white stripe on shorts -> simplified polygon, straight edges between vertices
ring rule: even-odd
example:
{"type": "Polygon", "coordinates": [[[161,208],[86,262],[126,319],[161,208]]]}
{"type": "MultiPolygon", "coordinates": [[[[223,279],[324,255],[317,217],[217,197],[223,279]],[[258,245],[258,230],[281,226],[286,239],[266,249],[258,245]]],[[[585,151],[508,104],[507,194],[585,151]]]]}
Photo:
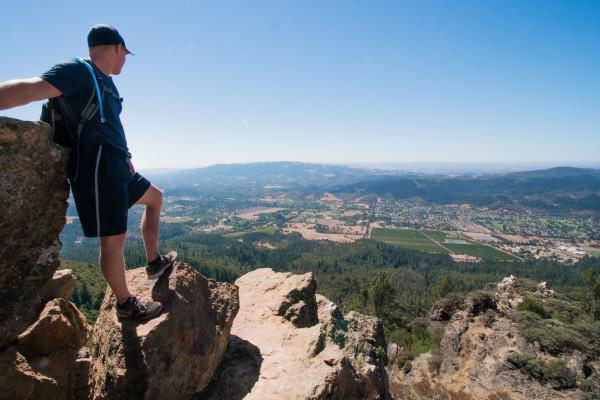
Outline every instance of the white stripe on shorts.
{"type": "Polygon", "coordinates": [[[99,148],[97,156],[95,171],[95,197],[97,228],[97,234],[99,238],[100,236],[100,219],[99,200],[98,177],[98,170],[102,149],[102,145],[100,145],[99,148]]]}

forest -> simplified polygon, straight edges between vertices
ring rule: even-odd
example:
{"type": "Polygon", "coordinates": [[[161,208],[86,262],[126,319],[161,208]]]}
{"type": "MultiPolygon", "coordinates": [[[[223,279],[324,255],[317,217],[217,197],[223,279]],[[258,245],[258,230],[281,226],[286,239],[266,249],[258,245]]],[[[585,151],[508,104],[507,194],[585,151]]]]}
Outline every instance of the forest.
{"type": "MultiPolygon", "coordinates": [[[[427,330],[424,320],[435,302],[452,293],[463,294],[486,287],[490,283],[495,283],[510,275],[538,282],[546,281],[550,287],[596,310],[600,310],[596,305],[600,300],[600,259],[586,257],[573,267],[548,260],[518,262],[512,261],[493,261],[477,263],[455,263],[448,255],[427,253],[402,248],[370,240],[362,240],[352,243],[340,243],[304,240],[299,234],[266,233],[254,232],[231,238],[218,234],[199,234],[169,237],[161,242],[161,251],[174,250],[178,252],[178,259],[186,262],[206,276],[220,281],[233,282],[240,276],[251,270],[268,267],[276,271],[288,271],[299,274],[312,272],[317,282],[317,291],[338,305],[343,313],[355,310],[382,318],[388,340],[404,344],[416,354],[436,346],[442,333],[427,330]],[[267,242],[274,248],[270,249],[259,245],[267,242]]],[[[99,287],[104,283],[97,267],[98,249],[90,245],[63,249],[61,257],[67,260],[79,260],[97,272],[83,278],[73,297],[77,305],[84,303],[89,318],[93,320],[101,298],[99,287]]],[[[129,269],[142,266],[146,263],[142,241],[128,241],[126,248],[126,263],[129,269]]]]}

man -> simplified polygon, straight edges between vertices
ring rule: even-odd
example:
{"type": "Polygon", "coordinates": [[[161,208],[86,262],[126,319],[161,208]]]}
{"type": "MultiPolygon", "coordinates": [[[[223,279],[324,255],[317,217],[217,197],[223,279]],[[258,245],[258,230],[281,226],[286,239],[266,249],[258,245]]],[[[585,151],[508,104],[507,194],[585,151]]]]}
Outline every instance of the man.
{"type": "MultiPolygon", "coordinates": [[[[162,303],[150,301],[143,303],[130,293],[125,278],[124,247],[126,235],[128,209],[134,204],[142,204],[146,207],[140,224],[148,262],[147,271],[148,279],[156,279],[171,266],[176,256],[174,251],[165,256],[158,252],[160,212],[162,204],[162,191],[135,171],[127,145],[124,130],[119,117],[122,107],[122,100],[111,76],[120,74],[128,54],[132,54],[127,48],[123,39],[116,29],[108,25],[94,25],[88,33],[89,65],[93,67],[101,94],[104,118],[97,114],[84,125],[77,145],[73,148],[69,162],[68,175],[84,234],[88,237],[100,237],[100,268],[117,299],[117,313],[119,317],[143,320],[155,317],[162,311],[162,303]]],[[[85,63],[69,61],[57,65],[39,77],[0,83],[0,111],[36,101],[63,95],[77,116],[85,108],[95,89],[94,79],[85,63]]]]}

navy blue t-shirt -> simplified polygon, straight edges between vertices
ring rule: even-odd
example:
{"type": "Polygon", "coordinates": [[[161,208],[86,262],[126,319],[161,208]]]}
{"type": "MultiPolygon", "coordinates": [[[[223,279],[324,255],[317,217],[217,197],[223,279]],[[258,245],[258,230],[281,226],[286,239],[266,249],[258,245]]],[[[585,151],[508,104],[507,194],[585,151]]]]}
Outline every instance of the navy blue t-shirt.
{"type": "MultiPolygon", "coordinates": [[[[131,157],[127,145],[124,129],[120,120],[120,114],[122,110],[122,100],[112,79],[96,68],[96,74],[100,80],[99,86],[103,96],[103,106],[105,118],[105,123],[101,122],[99,112],[89,121],[85,125],[81,134],[80,143],[108,145],[121,152],[126,156],[131,157]],[[108,90],[103,92],[103,85],[108,90]]],[[[94,91],[94,85],[91,74],[85,65],[75,61],[67,61],[56,65],[42,75],[41,78],[51,84],[62,93],[77,115],[80,115],[94,91]]]]}

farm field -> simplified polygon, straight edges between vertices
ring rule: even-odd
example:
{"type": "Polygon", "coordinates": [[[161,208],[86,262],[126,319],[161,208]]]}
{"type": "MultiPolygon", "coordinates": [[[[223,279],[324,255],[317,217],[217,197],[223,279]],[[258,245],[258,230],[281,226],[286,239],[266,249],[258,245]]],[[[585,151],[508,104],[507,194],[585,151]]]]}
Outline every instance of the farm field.
{"type": "Polygon", "coordinates": [[[465,244],[461,244],[445,243],[446,239],[450,239],[458,237],[460,235],[448,234],[444,232],[427,230],[421,231],[413,229],[395,229],[373,228],[371,236],[371,239],[398,246],[405,248],[434,253],[447,253],[452,252],[456,254],[464,254],[480,258],[486,260],[517,260],[517,258],[489,246],[470,241],[465,244]],[[442,248],[438,243],[443,246],[442,248]],[[444,248],[449,250],[448,252],[444,248]]]}
{"type": "Polygon", "coordinates": [[[422,232],[429,237],[435,240],[436,241],[443,243],[446,239],[451,238],[448,234],[444,232],[427,230],[424,230],[420,232],[422,232]]]}
{"type": "Polygon", "coordinates": [[[262,227],[251,230],[245,231],[232,232],[224,233],[223,236],[225,237],[234,238],[239,237],[245,235],[249,233],[256,232],[271,234],[272,234],[279,230],[279,228],[272,226],[264,226],[266,227],[262,227]]]}
{"type": "Polygon", "coordinates": [[[371,239],[398,246],[405,248],[418,250],[426,252],[437,253],[448,253],[444,249],[423,235],[420,231],[411,229],[397,229],[377,228],[373,228],[371,236],[371,239]]]}

